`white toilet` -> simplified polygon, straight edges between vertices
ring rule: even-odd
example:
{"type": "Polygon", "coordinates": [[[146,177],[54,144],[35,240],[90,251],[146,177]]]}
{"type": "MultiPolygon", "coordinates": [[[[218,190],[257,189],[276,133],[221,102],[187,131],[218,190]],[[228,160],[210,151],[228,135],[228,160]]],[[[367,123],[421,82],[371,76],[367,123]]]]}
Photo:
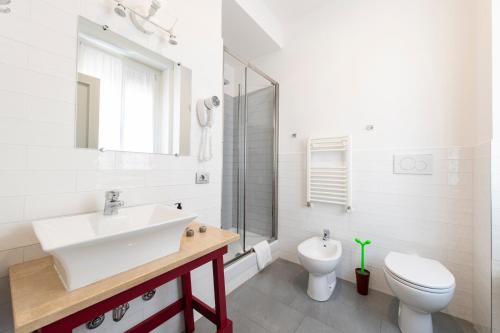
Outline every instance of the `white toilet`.
{"type": "Polygon", "coordinates": [[[385,257],[384,271],[386,280],[390,288],[399,300],[399,314],[398,323],[402,333],[433,333],[432,319],[431,314],[439,311],[447,307],[453,297],[455,289],[455,279],[451,272],[443,265],[438,261],[421,257],[417,255],[411,255],[395,252],[391,252],[385,257]]]}
{"type": "Polygon", "coordinates": [[[298,253],[299,259],[302,265],[309,273],[309,277],[307,293],[313,299],[319,301],[327,301],[333,292],[336,284],[336,277],[335,268],[340,260],[342,253],[342,244],[338,241],[329,239],[328,234],[323,237],[314,237],[306,240],[298,245],[298,253]]]}

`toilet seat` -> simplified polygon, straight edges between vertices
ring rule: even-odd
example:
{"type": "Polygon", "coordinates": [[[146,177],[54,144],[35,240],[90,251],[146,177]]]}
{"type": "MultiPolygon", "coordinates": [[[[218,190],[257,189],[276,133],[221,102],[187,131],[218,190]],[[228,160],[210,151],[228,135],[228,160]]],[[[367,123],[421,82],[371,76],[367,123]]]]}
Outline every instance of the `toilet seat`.
{"type": "Polygon", "coordinates": [[[417,289],[425,292],[442,294],[446,293],[453,292],[455,287],[455,278],[440,262],[430,259],[423,258],[416,255],[410,255],[396,252],[392,252],[386,256],[384,270],[393,278],[411,288],[417,289]]]}
{"type": "Polygon", "coordinates": [[[384,271],[387,272],[385,273],[395,280],[401,283],[410,288],[412,288],[421,291],[434,294],[444,294],[452,292],[454,292],[454,286],[449,288],[444,289],[434,288],[428,288],[415,284],[414,284],[403,279],[402,279],[393,273],[386,267],[384,267],[384,271]]]}

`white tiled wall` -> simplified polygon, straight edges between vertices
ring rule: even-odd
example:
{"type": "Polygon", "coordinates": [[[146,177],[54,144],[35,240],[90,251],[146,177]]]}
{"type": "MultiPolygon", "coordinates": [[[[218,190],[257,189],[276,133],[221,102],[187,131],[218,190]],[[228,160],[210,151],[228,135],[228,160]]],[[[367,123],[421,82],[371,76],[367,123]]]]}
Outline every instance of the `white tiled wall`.
{"type": "MultiPolygon", "coordinates": [[[[170,203],[181,201],[185,209],[195,211],[204,223],[220,226],[221,168],[222,154],[221,117],[216,118],[213,141],[215,157],[210,163],[199,163],[196,159],[200,134],[194,114],[192,120],[192,156],[186,157],[106,152],[73,149],[74,127],[77,21],[79,14],[101,24],[105,24],[134,41],[185,65],[193,70],[193,99],[222,94],[221,0],[172,0],[167,2],[157,17],[167,26],[173,22],[172,14],[180,18],[176,28],[179,41],[178,47],[172,47],[163,39],[155,35],[147,37],[133,28],[129,20],[118,17],[112,12],[114,2],[109,0],[14,0],[11,5],[12,13],[0,17],[0,332],[9,332],[9,306],[7,269],[10,265],[44,256],[31,229],[31,220],[42,218],[102,210],[104,191],[116,188],[123,190],[123,200],[129,205],[161,202],[170,203]],[[198,170],[211,172],[210,185],[194,185],[194,176],[198,170]]],[[[211,297],[207,269],[203,268],[194,276],[194,287],[207,302],[211,297]]],[[[128,324],[141,319],[144,313],[158,310],[158,306],[133,306],[127,318],[128,324]]],[[[177,284],[171,284],[163,290],[172,298],[177,294],[177,284]]],[[[127,323],[122,322],[119,326],[107,326],[106,332],[120,331],[127,323]]],[[[139,5],[144,1],[131,0],[139,5]]]]}
{"type": "Polygon", "coordinates": [[[333,238],[341,240],[344,250],[338,276],[354,282],[354,269],[359,266],[359,248],[354,241],[355,237],[372,240],[373,244],[367,247],[367,264],[371,272],[371,287],[389,293],[383,274],[383,260],[390,250],[411,253],[439,260],[450,269],[457,279],[457,290],[453,301],[446,311],[470,321],[472,314],[472,283],[473,186],[474,147],[449,147],[422,149],[370,149],[353,151],[353,211],[347,214],[339,206],[316,204],[311,208],[305,207],[305,153],[280,154],[279,211],[279,234],[282,256],[297,262],[296,246],[303,240],[311,236],[320,234],[323,228],[330,228],[333,238]],[[434,154],[434,171],[432,176],[412,175],[394,175],[392,171],[393,155],[400,153],[434,154]]]}

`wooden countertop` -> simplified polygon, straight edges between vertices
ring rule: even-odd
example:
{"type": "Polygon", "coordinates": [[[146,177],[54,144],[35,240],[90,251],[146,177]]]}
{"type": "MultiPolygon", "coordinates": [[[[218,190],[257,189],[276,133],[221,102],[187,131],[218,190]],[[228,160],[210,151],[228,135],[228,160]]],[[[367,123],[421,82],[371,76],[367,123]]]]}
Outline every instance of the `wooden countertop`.
{"type": "MultiPolygon", "coordinates": [[[[182,237],[180,251],[133,269],[70,292],[66,291],[53,267],[53,257],[47,257],[12,266],[9,270],[15,332],[20,333],[31,332],[106,299],[140,284],[222,247],[238,240],[240,235],[213,227],[208,227],[207,233],[201,234],[196,232],[194,237],[182,237]]],[[[194,222],[191,226],[197,230],[199,225],[194,222]]]]}

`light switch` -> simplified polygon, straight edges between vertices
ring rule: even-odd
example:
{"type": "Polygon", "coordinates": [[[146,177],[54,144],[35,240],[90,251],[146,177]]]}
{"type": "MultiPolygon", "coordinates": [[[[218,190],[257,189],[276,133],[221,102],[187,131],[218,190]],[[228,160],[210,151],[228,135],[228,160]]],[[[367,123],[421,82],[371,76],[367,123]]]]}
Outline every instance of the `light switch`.
{"type": "Polygon", "coordinates": [[[403,174],[426,175],[432,175],[433,171],[433,154],[414,154],[412,155],[394,155],[393,164],[393,170],[394,174],[403,174]]]}

